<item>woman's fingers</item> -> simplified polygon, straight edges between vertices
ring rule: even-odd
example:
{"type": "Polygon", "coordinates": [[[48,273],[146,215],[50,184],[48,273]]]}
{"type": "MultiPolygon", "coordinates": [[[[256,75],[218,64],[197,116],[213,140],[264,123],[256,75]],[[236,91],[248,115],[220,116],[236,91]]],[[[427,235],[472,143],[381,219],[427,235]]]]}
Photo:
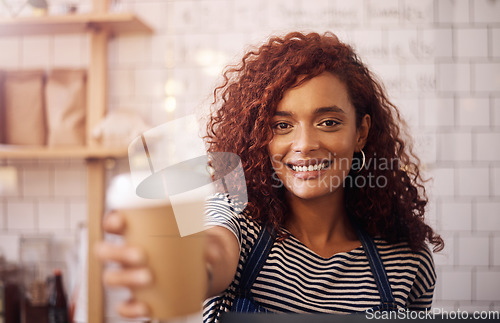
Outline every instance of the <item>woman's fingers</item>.
{"type": "Polygon", "coordinates": [[[137,267],[146,265],[147,261],[145,252],[141,249],[136,247],[123,245],[116,245],[111,243],[105,242],[101,242],[96,245],[95,252],[98,258],[103,262],[108,261],[117,262],[125,266],[130,267],[137,267]]]}
{"type": "Polygon", "coordinates": [[[125,219],[121,213],[115,211],[110,213],[109,213],[104,217],[103,224],[103,229],[108,232],[110,233],[119,234],[123,234],[125,230],[126,224],[126,223],[125,219]]]}
{"type": "Polygon", "coordinates": [[[150,314],[148,306],[145,304],[136,300],[130,300],[124,303],[123,303],[118,306],[117,311],[121,316],[131,318],[135,318],[143,316],[147,316],[150,314]]]}
{"type": "Polygon", "coordinates": [[[133,268],[109,270],[105,271],[103,276],[103,280],[105,284],[111,287],[118,287],[139,288],[150,286],[153,282],[153,276],[150,270],[145,267],[140,268],[133,268]]]}

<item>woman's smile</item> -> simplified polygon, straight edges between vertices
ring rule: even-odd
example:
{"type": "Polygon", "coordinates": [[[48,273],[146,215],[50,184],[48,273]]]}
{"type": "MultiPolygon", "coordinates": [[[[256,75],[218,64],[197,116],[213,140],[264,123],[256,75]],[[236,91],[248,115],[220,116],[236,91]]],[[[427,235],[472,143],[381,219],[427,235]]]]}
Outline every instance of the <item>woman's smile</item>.
{"type": "Polygon", "coordinates": [[[287,162],[286,165],[293,173],[293,176],[298,179],[306,180],[310,180],[318,178],[325,175],[330,168],[331,160],[323,159],[312,159],[310,160],[299,160],[291,162],[287,162]]]}

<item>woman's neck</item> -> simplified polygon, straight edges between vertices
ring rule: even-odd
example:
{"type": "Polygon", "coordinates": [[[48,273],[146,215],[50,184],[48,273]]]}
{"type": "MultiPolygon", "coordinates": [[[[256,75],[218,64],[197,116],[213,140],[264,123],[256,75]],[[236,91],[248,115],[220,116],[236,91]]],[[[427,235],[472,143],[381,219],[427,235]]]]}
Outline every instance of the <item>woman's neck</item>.
{"type": "Polygon", "coordinates": [[[285,224],[285,228],[300,241],[313,251],[323,257],[327,258],[338,252],[349,251],[359,246],[359,242],[352,226],[346,212],[343,199],[343,194],[336,194],[313,199],[306,200],[290,195],[286,197],[290,207],[290,214],[285,224]]]}

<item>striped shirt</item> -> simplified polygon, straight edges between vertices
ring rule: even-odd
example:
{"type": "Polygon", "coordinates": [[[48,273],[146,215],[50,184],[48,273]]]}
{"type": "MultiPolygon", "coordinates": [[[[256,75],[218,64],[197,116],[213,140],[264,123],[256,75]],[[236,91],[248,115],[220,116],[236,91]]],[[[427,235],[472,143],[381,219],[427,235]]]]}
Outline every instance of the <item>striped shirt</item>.
{"type": "MultiPolygon", "coordinates": [[[[291,234],[286,240],[274,243],[263,267],[257,277],[252,289],[254,300],[270,311],[278,313],[324,313],[339,314],[365,311],[380,304],[380,296],[364,250],[361,246],[350,251],[338,253],[329,258],[323,258],[312,251],[291,234]]],[[[381,239],[375,238],[374,240],[385,268],[395,300],[399,308],[407,308],[415,310],[430,309],[436,278],[431,251],[426,248],[418,252],[413,252],[406,243],[390,244],[381,239]]],[[[205,301],[203,317],[205,323],[218,322],[221,314],[230,310],[245,263],[261,229],[260,225],[245,216],[245,212],[241,212],[225,198],[219,196],[208,201],[206,215],[206,226],[222,226],[233,232],[239,243],[241,250],[236,275],[229,287],[221,294],[205,301]]]]}

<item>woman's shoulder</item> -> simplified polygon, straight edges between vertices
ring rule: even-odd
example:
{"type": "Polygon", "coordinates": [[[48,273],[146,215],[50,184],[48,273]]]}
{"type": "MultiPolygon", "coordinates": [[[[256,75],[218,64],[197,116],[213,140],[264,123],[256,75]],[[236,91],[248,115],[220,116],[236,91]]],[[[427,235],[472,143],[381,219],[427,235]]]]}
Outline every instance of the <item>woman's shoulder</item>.
{"type": "Polygon", "coordinates": [[[252,243],[256,238],[261,229],[261,225],[250,217],[245,208],[245,204],[233,198],[233,199],[227,194],[217,193],[207,199],[205,209],[205,224],[207,227],[214,226],[220,226],[225,227],[234,233],[238,240],[240,246],[249,242],[252,243]]]}
{"type": "Polygon", "coordinates": [[[426,270],[431,276],[435,276],[433,256],[432,252],[426,244],[417,250],[412,250],[408,242],[389,243],[381,238],[375,238],[374,240],[381,258],[386,262],[397,264],[411,264],[419,268],[419,270],[426,270]]]}

